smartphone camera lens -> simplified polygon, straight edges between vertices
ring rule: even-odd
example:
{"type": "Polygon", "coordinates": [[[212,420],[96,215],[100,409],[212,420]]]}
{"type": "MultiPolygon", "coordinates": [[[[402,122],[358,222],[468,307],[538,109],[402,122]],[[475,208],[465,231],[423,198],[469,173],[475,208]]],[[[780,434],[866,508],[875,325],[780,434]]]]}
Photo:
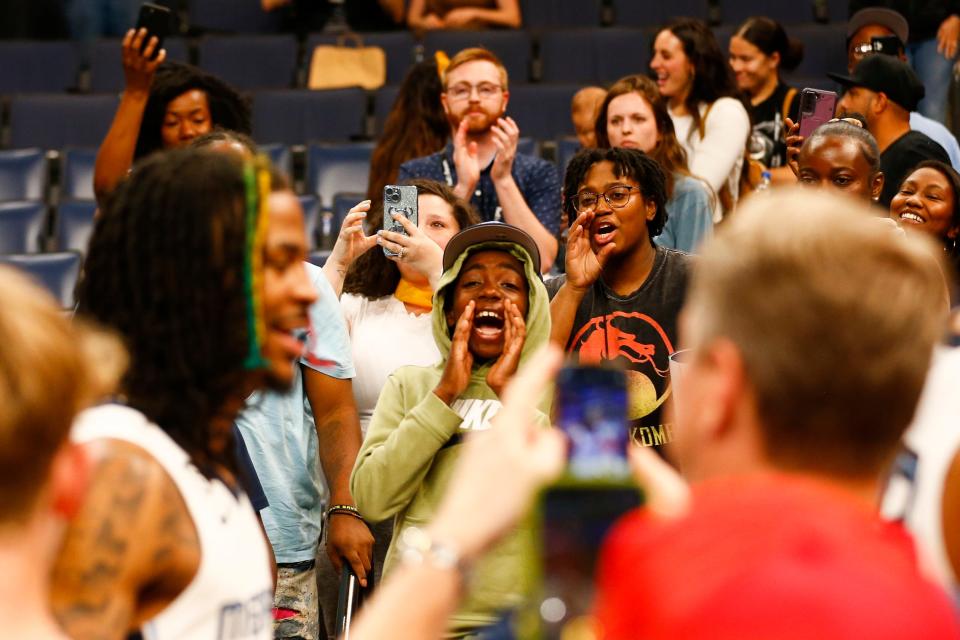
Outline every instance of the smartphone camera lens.
{"type": "Polygon", "coordinates": [[[387,197],[388,201],[393,202],[399,202],[400,199],[399,194],[399,190],[395,188],[391,188],[387,190],[387,197]]]}

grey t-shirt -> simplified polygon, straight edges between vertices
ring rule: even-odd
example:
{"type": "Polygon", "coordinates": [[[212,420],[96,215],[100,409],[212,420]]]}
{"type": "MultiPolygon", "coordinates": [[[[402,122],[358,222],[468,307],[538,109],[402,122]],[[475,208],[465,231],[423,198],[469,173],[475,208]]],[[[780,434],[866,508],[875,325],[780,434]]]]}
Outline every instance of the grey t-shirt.
{"type": "MultiPolygon", "coordinates": [[[[607,360],[620,363],[627,369],[629,402],[628,413],[635,441],[644,446],[659,446],[672,440],[672,424],[662,422],[662,406],[671,394],[669,371],[669,357],[677,348],[677,319],[685,297],[691,258],[687,253],[658,246],[653,268],[643,285],[627,296],[620,297],[599,279],[591,288],[578,308],[566,349],[579,363],[597,363],[607,360]]],[[[566,275],[545,282],[552,299],[565,281],[566,275]]]]}

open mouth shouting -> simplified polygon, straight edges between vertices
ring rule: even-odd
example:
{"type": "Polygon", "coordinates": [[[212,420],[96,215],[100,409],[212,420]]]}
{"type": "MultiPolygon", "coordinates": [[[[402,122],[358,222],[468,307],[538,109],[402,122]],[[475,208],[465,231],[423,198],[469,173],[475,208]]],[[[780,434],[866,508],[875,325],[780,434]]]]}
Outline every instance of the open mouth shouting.
{"type": "Polygon", "coordinates": [[[598,246],[602,247],[614,240],[617,228],[608,218],[602,218],[594,222],[591,229],[593,242],[598,246]]]}
{"type": "Polygon", "coordinates": [[[501,340],[503,336],[505,323],[504,312],[502,308],[498,309],[487,309],[476,312],[473,321],[473,332],[475,337],[480,340],[486,342],[496,342],[501,340]]]}

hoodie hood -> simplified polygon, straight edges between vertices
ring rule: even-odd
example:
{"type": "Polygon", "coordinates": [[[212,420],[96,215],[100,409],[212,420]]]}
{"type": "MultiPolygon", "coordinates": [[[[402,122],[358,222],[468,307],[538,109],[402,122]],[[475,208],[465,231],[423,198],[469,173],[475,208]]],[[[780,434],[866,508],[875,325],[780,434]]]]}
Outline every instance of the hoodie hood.
{"type": "MultiPolygon", "coordinates": [[[[434,338],[442,357],[438,366],[443,367],[450,353],[452,341],[451,332],[447,325],[444,310],[444,304],[447,296],[453,293],[452,286],[459,274],[466,259],[474,252],[486,250],[501,250],[506,251],[518,259],[523,266],[528,285],[528,310],[525,318],[526,330],[526,338],[521,353],[520,363],[525,362],[528,357],[548,342],[551,326],[548,293],[539,275],[534,268],[532,259],[525,249],[516,243],[497,241],[479,242],[466,248],[457,258],[453,265],[443,273],[433,298],[432,325],[434,338]]],[[[493,362],[474,364],[474,372],[487,371],[493,362]]]]}

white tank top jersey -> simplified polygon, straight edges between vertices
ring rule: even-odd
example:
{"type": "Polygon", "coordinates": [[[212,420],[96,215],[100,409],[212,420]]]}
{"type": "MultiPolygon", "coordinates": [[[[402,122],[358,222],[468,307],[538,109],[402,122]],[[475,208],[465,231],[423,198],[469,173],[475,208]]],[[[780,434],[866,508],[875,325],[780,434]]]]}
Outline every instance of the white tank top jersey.
{"type": "Polygon", "coordinates": [[[200,567],[190,584],[159,614],[144,625],[142,632],[145,640],[269,640],[272,636],[273,588],[265,540],[253,509],[245,494],[235,495],[223,481],[208,479],[191,463],[187,454],[172,438],[138,411],[121,405],[104,405],[84,411],[75,422],[71,435],[75,442],[84,443],[100,439],[116,439],[139,446],[155,458],[173,481],[185,502],[198,534],[201,552],[200,567]]]}
{"type": "Polygon", "coordinates": [[[947,472],[954,457],[960,449],[960,349],[939,349],[935,354],[913,422],[904,435],[903,446],[892,469],[882,501],[882,513],[885,518],[902,522],[914,536],[921,566],[926,574],[956,595],[958,583],[948,557],[944,540],[941,504],[947,472]]]}

